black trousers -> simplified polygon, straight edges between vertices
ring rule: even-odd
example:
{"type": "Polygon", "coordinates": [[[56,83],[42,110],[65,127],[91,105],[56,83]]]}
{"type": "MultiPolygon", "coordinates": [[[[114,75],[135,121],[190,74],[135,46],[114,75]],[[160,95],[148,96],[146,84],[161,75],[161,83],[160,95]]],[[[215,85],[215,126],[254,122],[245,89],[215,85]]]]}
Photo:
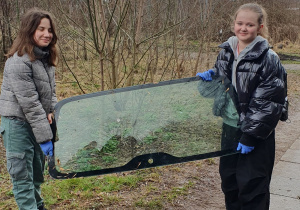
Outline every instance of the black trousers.
{"type": "MultiPolygon", "coordinates": [[[[222,190],[225,196],[226,210],[264,210],[269,209],[270,199],[270,192],[269,190],[272,172],[274,164],[275,154],[275,133],[273,132],[266,140],[257,139],[258,142],[253,151],[247,154],[237,154],[221,157],[219,169],[222,183],[221,184],[222,190]]],[[[222,143],[221,141],[222,149],[231,148],[236,148],[238,144],[238,141],[242,133],[239,129],[223,124],[222,143]]]]}

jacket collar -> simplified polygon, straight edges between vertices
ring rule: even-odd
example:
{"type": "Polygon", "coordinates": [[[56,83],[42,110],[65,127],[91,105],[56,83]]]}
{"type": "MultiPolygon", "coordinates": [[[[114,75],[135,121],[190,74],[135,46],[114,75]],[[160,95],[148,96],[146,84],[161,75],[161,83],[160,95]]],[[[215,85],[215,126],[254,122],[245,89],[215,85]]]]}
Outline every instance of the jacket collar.
{"type": "MultiPolygon", "coordinates": [[[[43,49],[39,48],[35,46],[33,49],[33,51],[36,57],[36,59],[41,61],[47,63],[48,56],[50,55],[49,50],[47,48],[43,49]]],[[[15,52],[13,56],[14,59],[18,58],[19,59],[24,60],[22,61],[26,62],[30,61],[30,59],[27,53],[26,53],[22,56],[18,56],[18,52],[15,52]]]]}
{"type": "MultiPolygon", "coordinates": [[[[258,36],[246,47],[248,48],[245,54],[243,59],[250,60],[257,59],[269,49],[269,45],[267,40],[260,36],[258,36]]],[[[237,41],[236,37],[234,36],[235,37],[230,37],[227,41],[220,45],[219,47],[225,49],[230,49],[233,53],[234,51],[233,46],[235,41],[237,41]]],[[[236,47],[236,44],[235,45],[236,47]]]]}
{"type": "Polygon", "coordinates": [[[49,55],[49,50],[46,48],[42,49],[36,46],[35,46],[33,50],[34,53],[37,59],[44,59],[48,57],[49,55]]]}

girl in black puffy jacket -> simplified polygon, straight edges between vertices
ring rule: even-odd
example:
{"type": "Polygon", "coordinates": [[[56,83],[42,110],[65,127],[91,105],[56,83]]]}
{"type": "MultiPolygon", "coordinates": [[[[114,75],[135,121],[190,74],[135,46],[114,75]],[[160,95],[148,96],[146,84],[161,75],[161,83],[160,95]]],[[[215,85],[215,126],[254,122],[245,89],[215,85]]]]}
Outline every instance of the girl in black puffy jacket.
{"type": "Polygon", "coordinates": [[[225,78],[231,82],[235,92],[235,105],[238,113],[238,117],[235,123],[228,124],[224,118],[223,124],[222,147],[235,147],[240,153],[220,158],[220,174],[222,182],[222,187],[225,197],[226,208],[230,210],[241,209],[258,210],[269,209],[270,199],[270,194],[269,190],[275,155],[275,128],[279,120],[283,118],[282,113],[287,96],[286,72],[282,66],[276,53],[270,49],[267,39],[268,33],[266,22],[267,15],[264,9],[258,4],[250,3],[241,6],[235,13],[233,30],[236,36],[231,37],[220,46],[222,49],[217,58],[214,68],[202,73],[196,73],[205,81],[212,81],[212,75],[225,78]]]}

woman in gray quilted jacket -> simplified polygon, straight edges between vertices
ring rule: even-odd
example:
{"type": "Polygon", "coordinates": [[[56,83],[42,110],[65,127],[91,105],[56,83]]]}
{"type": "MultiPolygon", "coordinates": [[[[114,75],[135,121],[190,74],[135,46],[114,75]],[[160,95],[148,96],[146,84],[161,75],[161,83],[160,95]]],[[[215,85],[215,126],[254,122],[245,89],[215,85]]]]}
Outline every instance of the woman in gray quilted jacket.
{"type": "Polygon", "coordinates": [[[22,18],[19,33],[7,55],[7,60],[5,64],[0,98],[1,132],[6,150],[7,168],[12,180],[14,197],[15,197],[19,209],[45,209],[43,200],[41,194],[40,186],[44,180],[43,174],[44,166],[44,159],[45,155],[53,155],[53,146],[51,140],[53,136],[50,125],[52,123],[54,106],[57,102],[55,91],[55,67],[58,58],[56,46],[57,38],[54,23],[50,13],[34,8],[28,11],[22,18]]]}

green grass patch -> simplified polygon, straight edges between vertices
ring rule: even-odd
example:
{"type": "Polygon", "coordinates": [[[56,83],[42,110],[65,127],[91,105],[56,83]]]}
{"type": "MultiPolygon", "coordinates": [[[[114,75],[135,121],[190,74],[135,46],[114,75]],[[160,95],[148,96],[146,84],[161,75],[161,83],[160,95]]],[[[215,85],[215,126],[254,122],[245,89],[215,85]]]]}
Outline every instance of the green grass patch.
{"type": "Polygon", "coordinates": [[[284,64],[300,64],[300,61],[290,60],[282,60],[281,63],[284,64]]]}
{"type": "MultiPolygon", "coordinates": [[[[143,177],[136,175],[121,176],[111,175],[100,177],[100,178],[95,177],[81,178],[68,179],[64,180],[52,180],[48,179],[42,186],[43,196],[47,206],[57,204],[63,202],[67,200],[88,199],[96,196],[100,193],[117,191],[126,188],[136,187],[137,183],[143,179],[143,177]]],[[[115,197],[103,197],[103,199],[108,199],[104,202],[111,202],[118,199],[115,197]]]]}
{"type": "Polygon", "coordinates": [[[184,196],[188,195],[188,189],[194,185],[194,183],[190,182],[189,182],[182,187],[173,187],[171,190],[171,191],[165,193],[165,197],[170,201],[174,200],[175,199],[179,196],[184,196]]]}
{"type": "Polygon", "coordinates": [[[114,137],[111,138],[111,139],[107,141],[107,143],[103,146],[102,151],[105,153],[113,153],[117,152],[118,148],[119,141],[114,137]]]}
{"type": "Polygon", "coordinates": [[[163,209],[163,203],[160,197],[156,198],[149,199],[147,200],[146,198],[142,198],[135,202],[135,206],[138,207],[146,208],[147,209],[163,209]]]}
{"type": "MultiPolygon", "coordinates": [[[[169,190],[163,191],[160,196],[156,196],[152,197],[145,195],[147,196],[144,196],[135,202],[135,206],[138,207],[140,207],[148,209],[163,209],[164,204],[166,201],[171,202],[175,201],[173,200],[181,196],[186,196],[188,195],[188,191],[190,187],[194,186],[194,184],[193,182],[189,182],[184,185],[185,186],[179,187],[174,187],[169,190]]],[[[159,190],[158,189],[157,187],[150,185],[148,188],[149,193],[155,191],[159,190]]]]}

